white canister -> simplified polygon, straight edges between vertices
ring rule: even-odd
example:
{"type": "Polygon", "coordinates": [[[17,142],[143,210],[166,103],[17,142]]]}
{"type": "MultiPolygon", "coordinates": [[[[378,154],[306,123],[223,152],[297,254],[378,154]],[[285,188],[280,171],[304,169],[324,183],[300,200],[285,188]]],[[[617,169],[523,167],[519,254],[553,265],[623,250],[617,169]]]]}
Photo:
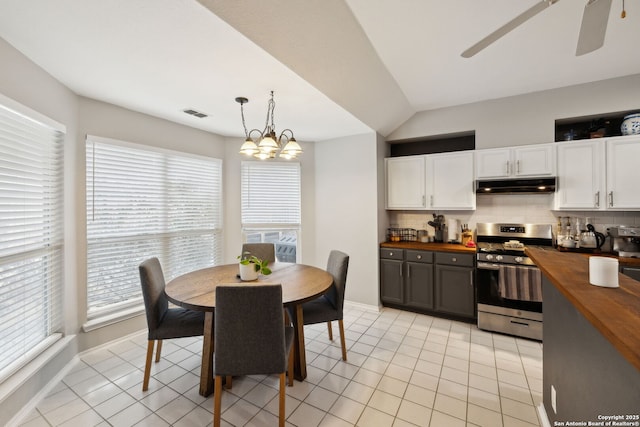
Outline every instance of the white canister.
{"type": "Polygon", "coordinates": [[[589,258],[589,280],[590,284],[597,286],[614,288],[619,287],[618,277],[619,263],[617,259],[614,258],[593,256],[589,258]]]}

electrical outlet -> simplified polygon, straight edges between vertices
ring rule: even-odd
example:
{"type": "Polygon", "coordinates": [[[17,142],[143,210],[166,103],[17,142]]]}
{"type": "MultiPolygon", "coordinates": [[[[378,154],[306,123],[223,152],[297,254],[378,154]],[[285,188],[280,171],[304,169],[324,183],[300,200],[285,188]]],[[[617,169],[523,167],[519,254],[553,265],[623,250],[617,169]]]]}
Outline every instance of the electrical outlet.
{"type": "Polygon", "coordinates": [[[557,414],[557,395],[555,387],[552,384],[551,386],[551,402],[552,408],[555,414],[557,414]]]}

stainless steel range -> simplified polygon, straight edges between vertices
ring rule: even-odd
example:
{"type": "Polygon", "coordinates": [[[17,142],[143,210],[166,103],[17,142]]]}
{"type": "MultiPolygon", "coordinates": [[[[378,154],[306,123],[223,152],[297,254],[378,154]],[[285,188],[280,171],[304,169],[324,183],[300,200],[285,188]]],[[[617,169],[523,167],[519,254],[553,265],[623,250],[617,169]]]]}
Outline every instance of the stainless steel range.
{"type": "Polygon", "coordinates": [[[533,246],[543,249],[553,250],[553,226],[545,224],[514,224],[481,223],[477,225],[477,274],[478,328],[542,341],[542,296],[541,283],[542,277],[540,271],[524,253],[525,248],[533,246]]]}

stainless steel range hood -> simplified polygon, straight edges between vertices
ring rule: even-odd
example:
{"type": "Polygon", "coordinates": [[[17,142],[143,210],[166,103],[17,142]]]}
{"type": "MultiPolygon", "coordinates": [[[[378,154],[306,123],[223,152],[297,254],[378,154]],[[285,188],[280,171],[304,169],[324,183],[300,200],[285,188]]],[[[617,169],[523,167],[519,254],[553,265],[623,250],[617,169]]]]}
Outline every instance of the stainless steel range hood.
{"type": "Polygon", "coordinates": [[[497,180],[476,180],[476,193],[479,195],[483,194],[512,193],[552,193],[555,191],[556,183],[556,177],[552,177],[548,178],[528,178],[497,180]]]}

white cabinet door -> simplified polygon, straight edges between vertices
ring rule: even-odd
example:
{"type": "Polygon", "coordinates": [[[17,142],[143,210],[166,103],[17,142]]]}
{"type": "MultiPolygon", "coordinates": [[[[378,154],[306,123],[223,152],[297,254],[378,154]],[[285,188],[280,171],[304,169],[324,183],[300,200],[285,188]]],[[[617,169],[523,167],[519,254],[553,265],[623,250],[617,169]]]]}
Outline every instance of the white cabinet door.
{"type": "Polygon", "coordinates": [[[385,163],[386,185],[386,209],[426,209],[425,182],[425,156],[407,156],[403,157],[386,158],[385,163]]]}
{"type": "Polygon", "coordinates": [[[472,210],[476,208],[476,199],[474,183],[474,155],[473,150],[449,153],[427,155],[427,181],[428,209],[459,210],[472,210]]]}
{"type": "Polygon", "coordinates": [[[528,146],[516,147],[513,149],[514,153],[512,167],[512,174],[519,177],[538,176],[553,176],[555,173],[555,156],[556,144],[537,144],[528,146]]]}
{"type": "Polygon", "coordinates": [[[596,140],[564,142],[557,144],[558,165],[558,173],[557,188],[555,197],[556,209],[568,209],[597,210],[606,208],[606,202],[604,182],[605,182],[605,141],[598,139],[596,140]]]}
{"type": "Polygon", "coordinates": [[[536,144],[524,146],[495,149],[476,150],[476,177],[479,179],[496,179],[518,177],[528,177],[551,176],[555,176],[555,144],[536,144]]]}
{"type": "Polygon", "coordinates": [[[476,150],[475,154],[476,158],[476,177],[480,179],[505,178],[509,177],[511,173],[511,149],[506,148],[504,149],[494,149],[476,150]]]}
{"type": "Polygon", "coordinates": [[[640,191],[638,187],[640,184],[640,136],[631,136],[607,141],[607,208],[612,209],[640,209],[640,191]]]}

